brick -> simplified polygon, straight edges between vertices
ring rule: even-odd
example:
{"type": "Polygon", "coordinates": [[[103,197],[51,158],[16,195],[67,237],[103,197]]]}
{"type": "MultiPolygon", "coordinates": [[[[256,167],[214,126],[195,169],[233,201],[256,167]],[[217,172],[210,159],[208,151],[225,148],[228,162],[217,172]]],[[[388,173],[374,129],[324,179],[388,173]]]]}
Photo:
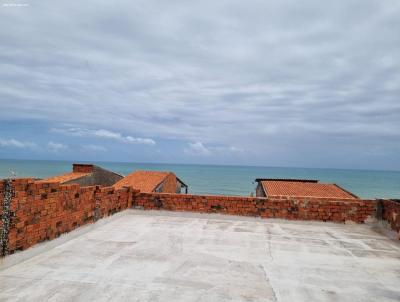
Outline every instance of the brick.
{"type": "MultiPolygon", "coordinates": [[[[279,197],[267,199],[263,198],[232,196],[217,196],[159,193],[142,193],[130,188],[123,188],[116,190],[112,187],[68,185],[37,183],[32,179],[19,179],[13,181],[15,193],[11,203],[11,208],[14,214],[9,235],[9,247],[11,254],[18,249],[25,249],[44,240],[51,240],[63,233],[126,209],[132,207],[140,207],[146,210],[186,211],[208,213],[220,213],[232,215],[255,216],[266,218],[279,218],[295,220],[317,220],[337,222],[342,223],[348,220],[358,223],[362,223],[370,216],[374,217],[377,205],[377,200],[357,200],[353,201],[328,198],[295,198],[279,197]]],[[[400,232],[400,204],[393,201],[383,201],[383,219],[387,221],[395,231],[400,232]]],[[[0,193],[5,185],[0,180],[0,193]]]]}

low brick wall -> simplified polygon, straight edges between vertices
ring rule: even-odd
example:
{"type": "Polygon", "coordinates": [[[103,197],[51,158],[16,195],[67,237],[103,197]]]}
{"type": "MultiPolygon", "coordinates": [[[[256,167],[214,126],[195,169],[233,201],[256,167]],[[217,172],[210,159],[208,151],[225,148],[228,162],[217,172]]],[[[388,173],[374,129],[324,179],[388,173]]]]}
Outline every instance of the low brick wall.
{"type": "Polygon", "coordinates": [[[132,192],[131,188],[127,188],[116,190],[111,187],[101,187],[97,186],[81,187],[78,185],[61,185],[58,183],[38,183],[31,179],[17,179],[12,181],[12,185],[14,193],[11,201],[10,214],[10,228],[8,234],[8,246],[7,253],[11,254],[18,250],[23,250],[40,242],[53,239],[80,226],[93,222],[101,218],[123,210],[132,206],[132,192]]]}
{"type": "Polygon", "coordinates": [[[399,240],[400,238],[400,202],[398,202],[390,200],[384,200],[382,201],[381,201],[383,206],[382,213],[382,219],[387,222],[390,226],[392,230],[396,231],[399,235],[399,240]]]}
{"type": "Polygon", "coordinates": [[[3,240],[2,236],[3,232],[3,209],[4,195],[4,181],[0,181],[0,256],[1,258],[3,247],[3,240]]]}
{"type": "Polygon", "coordinates": [[[2,225],[3,209],[4,193],[4,182],[2,179],[0,182],[0,235],[2,231],[2,225]]]}
{"type": "Polygon", "coordinates": [[[195,195],[160,193],[141,193],[130,188],[116,190],[112,187],[102,187],[96,186],[82,187],[78,185],[62,185],[55,183],[36,182],[32,179],[14,179],[12,183],[12,196],[9,209],[4,205],[5,195],[5,181],[0,179],[0,208],[1,220],[5,219],[10,228],[4,228],[0,221],[0,233],[3,237],[0,256],[11,254],[18,250],[24,250],[42,241],[54,239],[61,234],[115,213],[133,207],[151,210],[185,211],[207,213],[216,213],[267,218],[277,218],[295,220],[305,220],[328,221],[342,223],[346,221],[352,221],[356,223],[363,223],[370,217],[376,217],[378,203],[382,208],[382,219],[388,221],[394,231],[400,232],[400,204],[393,201],[388,201],[317,198],[288,198],[284,197],[271,199],[248,197],[195,195]],[[7,213],[3,213],[3,209],[7,209],[7,213]]]}
{"type": "Polygon", "coordinates": [[[139,193],[134,196],[134,206],[145,209],[158,209],[174,211],[186,211],[208,213],[217,213],[233,215],[249,216],[253,216],[265,218],[278,218],[296,220],[313,220],[339,222],[352,221],[358,223],[363,223],[370,217],[375,217],[376,207],[376,200],[370,200],[335,199],[323,198],[287,198],[283,197],[274,199],[247,197],[221,196],[211,196],[176,194],[151,193],[139,193]]]}

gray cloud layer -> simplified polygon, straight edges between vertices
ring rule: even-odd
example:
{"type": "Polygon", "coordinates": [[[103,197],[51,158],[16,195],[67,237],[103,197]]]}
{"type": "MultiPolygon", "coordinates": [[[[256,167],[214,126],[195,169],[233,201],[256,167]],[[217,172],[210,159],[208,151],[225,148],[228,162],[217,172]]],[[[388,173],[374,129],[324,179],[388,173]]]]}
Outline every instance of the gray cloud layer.
{"type": "Polygon", "coordinates": [[[29,7],[0,7],[0,119],[4,121],[14,119],[45,120],[51,124],[64,123],[80,125],[92,129],[106,129],[135,136],[187,141],[190,150],[205,154],[209,143],[251,151],[251,161],[262,162],[264,158],[274,156],[282,162],[318,165],[328,158],[344,166],[356,160],[370,162],[372,156],[379,166],[388,164],[400,150],[400,34],[400,1],[336,1],[332,3],[317,1],[229,1],[190,2],[182,1],[87,1],[78,4],[70,1],[29,1],[29,7]]]}

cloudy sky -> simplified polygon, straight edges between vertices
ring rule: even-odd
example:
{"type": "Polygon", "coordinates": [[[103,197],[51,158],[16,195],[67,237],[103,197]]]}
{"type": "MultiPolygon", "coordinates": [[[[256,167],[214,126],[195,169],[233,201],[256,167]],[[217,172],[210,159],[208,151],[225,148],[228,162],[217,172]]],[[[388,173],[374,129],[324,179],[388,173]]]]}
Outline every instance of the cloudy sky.
{"type": "Polygon", "coordinates": [[[383,169],[400,169],[400,0],[289,1],[245,0],[193,1],[102,1],[0,0],[0,158],[63,159],[218,164],[383,169]]]}

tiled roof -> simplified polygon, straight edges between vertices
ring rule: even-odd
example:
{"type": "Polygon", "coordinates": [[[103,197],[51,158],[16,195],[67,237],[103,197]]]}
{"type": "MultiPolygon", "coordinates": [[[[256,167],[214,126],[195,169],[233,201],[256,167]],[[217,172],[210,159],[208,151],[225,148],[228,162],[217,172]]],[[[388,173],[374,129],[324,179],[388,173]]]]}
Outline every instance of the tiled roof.
{"type": "Polygon", "coordinates": [[[131,186],[135,189],[141,190],[139,191],[144,192],[153,192],[156,188],[171,172],[149,171],[140,171],[140,170],[132,173],[122,179],[113,185],[117,190],[125,186],[131,186]]]}
{"type": "Polygon", "coordinates": [[[308,197],[337,198],[355,199],[358,197],[343,189],[335,184],[325,184],[313,182],[305,182],[285,180],[284,181],[276,180],[263,180],[261,182],[264,190],[267,196],[285,196],[308,197]]]}
{"type": "Polygon", "coordinates": [[[91,173],[77,172],[72,172],[68,173],[56,176],[41,180],[38,182],[57,182],[64,183],[72,180],[77,179],[90,174],[91,173]]]}
{"type": "Polygon", "coordinates": [[[311,182],[318,183],[319,181],[320,180],[312,179],[303,179],[285,178],[258,178],[254,179],[258,182],[263,181],[278,181],[283,182],[281,181],[296,182],[311,182]]]}

